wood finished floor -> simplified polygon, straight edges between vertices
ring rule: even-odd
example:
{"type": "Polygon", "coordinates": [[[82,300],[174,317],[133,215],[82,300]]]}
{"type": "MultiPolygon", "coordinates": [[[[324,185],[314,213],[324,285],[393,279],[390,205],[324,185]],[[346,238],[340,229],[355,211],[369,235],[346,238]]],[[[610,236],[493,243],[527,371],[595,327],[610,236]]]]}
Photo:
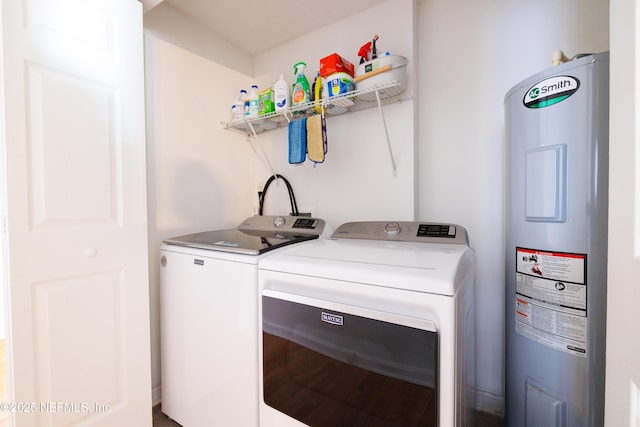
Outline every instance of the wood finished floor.
{"type": "MultiPolygon", "coordinates": [[[[477,427],[504,427],[504,421],[501,417],[482,412],[477,413],[477,427]]],[[[179,424],[169,418],[161,412],[161,405],[156,405],[153,409],[153,427],[181,427],[179,424]]]]}

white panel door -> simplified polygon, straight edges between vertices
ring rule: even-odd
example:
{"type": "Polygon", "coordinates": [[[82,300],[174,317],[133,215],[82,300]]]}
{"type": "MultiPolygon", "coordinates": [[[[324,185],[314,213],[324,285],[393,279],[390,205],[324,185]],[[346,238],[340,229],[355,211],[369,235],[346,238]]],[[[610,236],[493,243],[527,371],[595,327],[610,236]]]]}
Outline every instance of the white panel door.
{"type": "Polygon", "coordinates": [[[640,310],[640,127],[640,35],[640,11],[638,2],[623,0],[610,0],[611,62],[610,158],[609,231],[607,317],[607,332],[605,422],[606,427],[640,427],[640,331],[638,317],[640,310]]]}
{"type": "Polygon", "coordinates": [[[2,0],[3,141],[6,166],[6,235],[10,304],[10,362],[13,369],[11,402],[29,403],[30,407],[15,408],[13,422],[17,427],[89,425],[94,426],[151,426],[151,390],[150,371],[143,71],[142,4],[135,0],[2,0]]]}

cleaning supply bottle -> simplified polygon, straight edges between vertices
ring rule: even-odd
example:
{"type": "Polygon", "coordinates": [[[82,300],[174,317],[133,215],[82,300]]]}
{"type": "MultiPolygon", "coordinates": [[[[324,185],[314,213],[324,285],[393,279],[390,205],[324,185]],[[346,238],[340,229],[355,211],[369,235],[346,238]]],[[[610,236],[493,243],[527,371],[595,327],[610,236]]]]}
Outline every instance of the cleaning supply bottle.
{"type": "Polygon", "coordinates": [[[319,113],[323,112],[322,111],[322,105],[323,83],[323,79],[320,74],[320,70],[318,70],[314,81],[312,85],[312,89],[311,94],[312,101],[315,101],[315,111],[319,113]]]}
{"type": "Polygon", "coordinates": [[[247,98],[247,94],[246,90],[242,89],[239,94],[234,101],[232,108],[232,114],[231,121],[239,121],[245,118],[245,101],[247,98]]]}
{"type": "Polygon", "coordinates": [[[257,118],[259,114],[259,104],[258,106],[259,98],[258,85],[252,85],[250,92],[249,90],[248,99],[249,107],[245,118],[250,119],[257,118]]]}
{"type": "Polygon", "coordinates": [[[311,87],[310,95],[310,99],[311,101],[315,101],[316,99],[315,93],[316,89],[316,84],[318,83],[320,76],[320,72],[319,70],[315,70],[317,71],[311,87]]]}
{"type": "Polygon", "coordinates": [[[247,119],[249,114],[249,99],[248,94],[244,94],[246,95],[244,101],[244,106],[243,110],[244,118],[247,119]]]}
{"type": "Polygon", "coordinates": [[[291,103],[291,99],[290,95],[289,87],[284,77],[283,73],[281,73],[279,79],[274,84],[273,89],[274,93],[274,97],[275,111],[283,111],[289,108],[291,103]]]}
{"type": "Polygon", "coordinates": [[[301,61],[294,65],[294,72],[297,76],[296,81],[293,86],[292,91],[292,106],[294,106],[310,102],[310,88],[309,83],[304,73],[304,70],[307,64],[301,61]]]}

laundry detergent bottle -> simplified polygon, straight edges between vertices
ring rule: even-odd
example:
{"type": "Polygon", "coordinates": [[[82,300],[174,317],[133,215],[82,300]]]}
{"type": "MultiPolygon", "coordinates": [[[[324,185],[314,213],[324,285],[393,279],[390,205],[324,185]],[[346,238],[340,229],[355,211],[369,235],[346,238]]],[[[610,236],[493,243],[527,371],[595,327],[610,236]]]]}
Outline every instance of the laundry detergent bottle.
{"type": "Polygon", "coordinates": [[[288,85],[285,79],[283,74],[281,72],[279,79],[275,82],[273,87],[274,97],[275,111],[281,111],[285,110],[289,108],[291,103],[291,93],[288,85]]]}
{"type": "Polygon", "coordinates": [[[307,64],[301,61],[294,65],[294,72],[296,75],[296,80],[292,88],[292,106],[296,107],[295,106],[310,102],[310,87],[309,82],[304,73],[304,70],[307,64]]]}

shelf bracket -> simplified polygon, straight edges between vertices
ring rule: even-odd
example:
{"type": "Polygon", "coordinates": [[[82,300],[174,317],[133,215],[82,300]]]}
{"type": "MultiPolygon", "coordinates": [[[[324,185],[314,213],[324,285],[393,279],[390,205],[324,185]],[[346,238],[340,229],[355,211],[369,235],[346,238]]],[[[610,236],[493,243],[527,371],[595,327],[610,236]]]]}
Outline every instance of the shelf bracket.
{"type": "Polygon", "coordinates": [[[271,175],[277,180],[277,175],[273,167],[266,154],[262,145],[258,144],[260,148],[262,155],[257,152],[255,145],[251,138],[251,133],[253,136],[253,141],[257,142],[257,135],[253,126],[251,122],[247,122],[251,131],[252,132],[247,134],[247,139],[254,153],[263,164],[271,173],[271,175]]]}
{"type": "Polygon", "coordinates": [[[397,176],[397,169],[395,160],[386,123],[385,118],[382,107],[381,99],[380,98],[379,91],[375,89],[375,93],[379,111],[384,128],[386,137],[387,145],[392,166],[392,175],[395,179],[397,176]]]}

